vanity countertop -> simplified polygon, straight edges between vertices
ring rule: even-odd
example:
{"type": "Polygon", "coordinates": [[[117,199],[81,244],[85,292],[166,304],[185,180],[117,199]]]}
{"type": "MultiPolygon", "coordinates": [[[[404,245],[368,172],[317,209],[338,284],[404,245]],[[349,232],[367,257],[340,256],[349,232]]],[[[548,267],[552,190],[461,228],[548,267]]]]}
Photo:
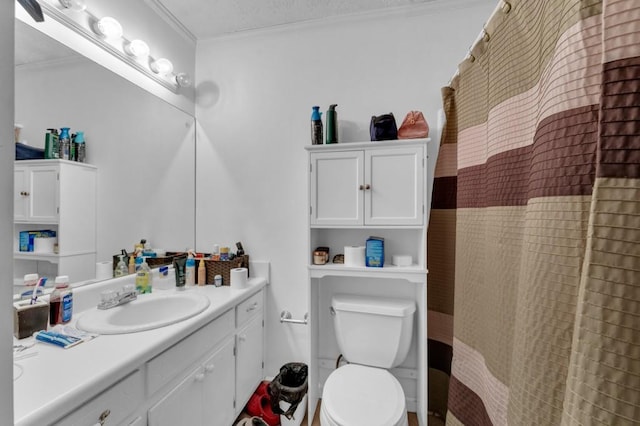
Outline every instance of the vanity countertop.
{"type": "MultiPolygon", "coordinates": [[[[14,362],[22,371],[14,383],[14,421],[16,425],[44,425],[57,421],[75,407],[89,400],[171,346],[210,322],[265,286],[267,281],[263,278],[251,278],[247,289],[233,289],[227,286],[217,287],[210,285],[186,289],[187,292],[196,292],[206,295],[210,301],[209,307],[198,315],[177,323],[156,329],[136,333],[113,335],[101,335],[92,340],[67,349],[39,342],[18,355],[37,354],[14,362]]],[[[109,288],[120,288],[126,281],[122,278],[107,281],[102,285],[93,285],[89,287],[74,289],[74,317],[69,325],[73,326],[84,310],[96,306],[100,291],[109,288]]],[[[34,341],[31,337],[20,340],[14,339],[14,344],[29,344],[34,341]]],[[[176,289],[161,290],[154,287],[153,292],[172,292],[176,289]]]]}

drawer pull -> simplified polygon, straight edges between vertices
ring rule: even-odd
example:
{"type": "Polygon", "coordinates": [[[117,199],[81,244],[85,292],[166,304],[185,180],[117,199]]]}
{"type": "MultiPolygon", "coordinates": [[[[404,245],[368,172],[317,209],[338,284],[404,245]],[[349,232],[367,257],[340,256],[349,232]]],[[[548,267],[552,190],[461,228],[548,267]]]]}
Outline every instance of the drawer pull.
{"type": "Polygon", "coordinates": [[[242,334],[238,336],[239,341],[243,342],[246,341],[247,336],[244,334],[242,334]]]}
{"type": "Polygon", "coordinates": [[[254,302],[251,306],[246,309],[246,311],[247,313],[252,311],[258,308],[258,302],[254,302]]]}
{"type": "Polygon", "coordinates": [[[196,382],[202,382],[204,380],[205,376],[203,373],[199,373],[194,376],[196,382]]]}
{"type": "Polygon", "coordinates": [[[98,420],[100,421],[94,426],[104,426],[105,423],[107,418],[110,414],[110,410],[109,409],[105,409],[100,415],[98,420]]]}
{"type": "Polygon", "coordinates": [[[210,373],[214,371],[215,367],[215,365],[213,364],[209,364],[205,366],[205,372],[210,373]]]}

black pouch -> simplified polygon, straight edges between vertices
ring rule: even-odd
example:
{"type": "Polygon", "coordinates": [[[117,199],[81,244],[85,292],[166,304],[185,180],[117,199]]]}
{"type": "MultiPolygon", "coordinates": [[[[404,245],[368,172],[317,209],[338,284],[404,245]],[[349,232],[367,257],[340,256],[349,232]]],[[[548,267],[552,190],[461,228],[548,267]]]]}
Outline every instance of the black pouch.
{"type": "Polygon", "coordinates": [[[370,124],[370,133],[371,141],[393,140],[397,139],[398,133],[395,119],[392,113],[376,116],[372,116],[370,124]]]}

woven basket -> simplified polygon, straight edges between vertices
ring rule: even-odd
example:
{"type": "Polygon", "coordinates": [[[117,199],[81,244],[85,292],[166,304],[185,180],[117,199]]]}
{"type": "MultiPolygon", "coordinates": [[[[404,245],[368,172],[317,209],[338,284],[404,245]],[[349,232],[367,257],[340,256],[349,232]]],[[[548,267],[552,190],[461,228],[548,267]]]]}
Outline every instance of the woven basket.
{"type": "MultiPolygon", "coordinates": [[[[146,261],[150,268],[157,268],[164,265],[171,265],[174,259],[183,258],[181,257],[187,258],[187,252],[166,252],[166,255],[162,257],[145,257],[146,261]]],[[[113,256],[113,269],[115,270],[116,266],[119,261],[120,254],[113,256]]],[[[127,259],[124,259],[128,266],[129,258],[134,253],[128,253],[127,259]]]]}
{"type": "MultiPolygon", "coordinates": [[[[230,273],[232,269],[242,267],[249,269],[249,255],[242,255],[240,256],[236,256],[233,260],[227,261],[217,261],[205,259],[206,275],[206,284],[214,284],[214,279],[216,275],[221,275],[223,279],[223,285],[227,286],[230,285],[230,273]]],[[[199,259],[196,260],[199,264],[199,259]]]]}

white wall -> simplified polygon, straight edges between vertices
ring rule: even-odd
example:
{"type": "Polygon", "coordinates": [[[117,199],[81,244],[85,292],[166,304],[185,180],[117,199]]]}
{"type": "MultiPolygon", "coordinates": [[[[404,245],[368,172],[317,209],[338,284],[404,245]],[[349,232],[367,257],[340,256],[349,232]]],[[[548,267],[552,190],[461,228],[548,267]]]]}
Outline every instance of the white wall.
{"type": "Polygon", "coordinates": [[[446,84],[495,7],[496,0],[442,1],[384,14],[371,14],[291,26],[200,42],[196,54],[197,119],[199,124],[197,138],[196,244],[198,250],[207,251],[215,243],[233,243],[241,239],[252,259],[271,260],[271,285],[268,292],[266,375],[275,375],[284,361],[307,360],[308,332],[307,327],[279,324],[279,311],[289,309],[295,318],[301,318],[307,310],[307,214],[307,152],[302,148],[310,143],[310,106],[319,105],[324,112],[330,103],[336,103],[340,125],[340,142],[367,141],[370,116],[393,112],[399,124],[410,109],[422,110],[434,131],[441,102],[440,88],[446,84]]]}
{"type": "MultiPolygon", "coordinates": [[[[13,200],[13,161],[15,148],[13,142],[13,108],[14,86],[6,83],[13,81],[14,70],[13,61],[9,60],[0,61],[0,80],[4,82],[0,86],[0,199],[4,200],[0,205],[0,268],[0,424],[8,425],[13,423],[13,383],[12,372],[13,368],[11,343],[13,331],[12,290],[12,259],[13,245],[11,239],[4,236],[12,235],[13,204],[5,200],[13,200]]],[[[12,58],[14,50],[14,8],[15,2],[0,2],[0,51],[5,58],[12,58]]]]}

